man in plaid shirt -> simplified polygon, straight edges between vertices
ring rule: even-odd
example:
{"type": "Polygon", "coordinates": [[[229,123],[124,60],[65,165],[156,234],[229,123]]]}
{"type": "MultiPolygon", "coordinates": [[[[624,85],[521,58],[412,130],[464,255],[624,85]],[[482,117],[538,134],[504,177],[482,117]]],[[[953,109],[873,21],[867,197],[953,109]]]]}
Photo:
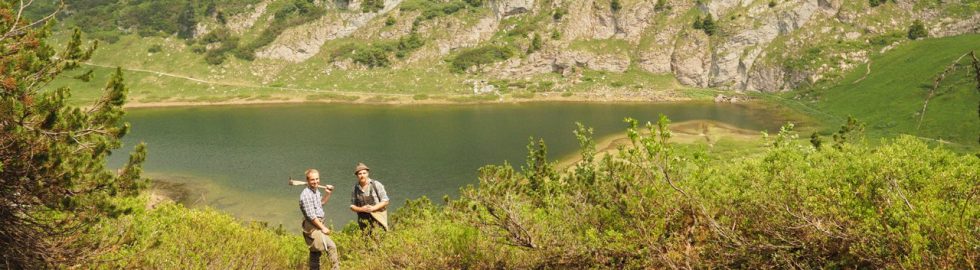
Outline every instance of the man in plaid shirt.
{"type": "Polygon", "coordinates": [[[310,249],[309,262],[310,269],[319,269],[320,257],[323,251],[326,251],[333,264],[332,269],[336,270],[339,269],[339,263],[336,244],[329,238],[330,230],[323,224],[324,212],[322,206],[328,201],[333,189],[333,185],[326,185],[324,191],[327,195],[323,197],[318,189],[320,177],[319,172],[315,169],[308,169],[305,173],[308,185],[308,187],[304,188],[300,196],[300,209],[304,216],[303,224],[302,225],[304,238],[310,249]]]}

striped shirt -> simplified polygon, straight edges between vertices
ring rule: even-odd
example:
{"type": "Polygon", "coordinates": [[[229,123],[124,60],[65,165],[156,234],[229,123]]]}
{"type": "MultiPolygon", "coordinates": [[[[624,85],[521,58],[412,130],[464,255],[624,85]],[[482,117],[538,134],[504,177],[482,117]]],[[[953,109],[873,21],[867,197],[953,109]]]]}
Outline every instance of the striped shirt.
{"type": "Polygon", "coordinates": [[[324,218],[324,213],[321,202],[321,195],[318,189],[311,189],[307,186],[302,192],[300,196],[300,207],[301,211],[306,219],[311,220],[315,218],[324,218]]]}

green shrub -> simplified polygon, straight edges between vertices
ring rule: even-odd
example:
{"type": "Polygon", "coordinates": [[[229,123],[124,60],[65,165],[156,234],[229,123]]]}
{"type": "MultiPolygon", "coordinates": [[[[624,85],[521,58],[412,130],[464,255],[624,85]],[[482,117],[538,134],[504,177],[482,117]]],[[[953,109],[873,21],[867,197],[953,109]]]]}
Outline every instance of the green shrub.
{"type": "Polygon", "coordinates": [[[383,48],[375,46],[370,46],[362,48],[355,50],[351,58],[354,62],[371,68],[376,67],[386,67],[391,64],[389,59],[388,59],[386,51],[383,48]]]}
{"type": "Polygon", "coordinates": [[[119,229],[133,242],[122,249],[107,255],[97,264],[98,268],[143,268],[166,269],[214,268],[233,269],[248,268],[277,269],[294,269],[304,264],[308,252],[304,242],[298,233],[287,233],[280,227],[276,230],[267,228],[260,224],[241,224],[232,217],[212,209],[192,210],[173,203],[165,203],[152,210],[144,210],[104,226],[119,229]]]}
{"type": "Polygon", "coordinates": [[[462,73],[471,67],[484,65],[507,59],[515,55],[513,49],[503,46],[488,45],[482,47],[466,50],[461,52],[451,59],[452,70],[458,73],[462,73]]]}
{"type": "Polygon", "coordinates": [[[309,0],[293,0],[282,7],[274,13],[272,23],[266,28],[253,40],[250,43],[242,45],[240,49],[234,52],[235,56],[241,59],[248,60],[254,59],[254,52],[260,48],[272,43],[282,32],[291,27],[304,24],[322,17],[327,12],[324,8],[313,5],[309,0]]]}
{"type": "Polygon", "coordinates": [[[120,38],[120,34],[118,32],[112,31],[99,31],[95,32],[89,33],[89,37],[107,42],[107,43],[112,44],[118,42],[120,38]]]}
{"type": "Polygon", "coordinates": [[[361,8],[362,12],[368,13],[370,12],[371,13],[378,12],[384,9],[385,1],[383,0],[364,0],[361,4],[361,8]]]}
{"type": "Polygon", "coordinates": [[[420,11],[421,13],[420,20],[429,20],[439,17],[448,16],[463,10],[479,8],[483,5],[484,1],[482,0],[451,0],[447,1],[431,0],[408,0],[403,2],[400,6],[400,11],[420,11]]]}
{"type": "Polygon", "coordinates": [[[543,43],[541,38],[539,34],[535,33],[533,35],[527,51],[528,54],[535,52],[541,49],[543,43]]]}
{"type": "Polygon", "coordinates": [[[693,26],[694,29],[698,29],[703,31],[707,35],[711,36],[715,34],[717,30],[717,26],[715,21],[710,13],[703,18],[699,16],[695,19],[693,26]]]}
{"type": "Polygon", "coordinates": [[[392,26],[396,24],[397,22],[395,18],[391,16],[388,16],[385,21],[385,25],[388,26],[392,26]]]}
{"type": "Polygon", "coordinates": [[[405,57],[425,44],[425,42],[417,33],[412,33],[395,41],[382,41],[371,44],[355,43],[349,43],[341,45],[330,53],[331,62],[346,58],[352,59],[356,63],[372,68],[377,67],[386,67],[390,65],[389,54],[393,54],[400,59],[405,57]]]}
{"type": "Polygon", "coordinates": [[[928,36],[928,32],[925,28],[924,23],[920,20],[915,20],[910,26],[908,30],[908,35],[907,35],[909,39],[914,40],[921,38],[924,38],[928,36]]]}
{"type": "Polygon", "coordinates": [[[205,55],[205,61],[209,64],[214,65],[218,65],[222,64],[226,57],[226,53],[235,51],[241,49],[238,47],[239,41],[238,37],[231,36],[224,39],[219,47],[208,51],[205,55]]]}
{"type": "Polygon", "coordinates": [[[163,51],[162,50],[162,46],[159,44],[153,44],[155,45],[151,45],[147,50],[147,52],[151,53],[155,53],[163,51]]]}
{"type": "Polygon", "coordinates": [[[190,45],[191,52],[195,53],[196,54],[201,54],[206,52],[207,51],[205,46],[199,45],[192,45],[191,47],[190,45]]]}
{"type": "Polygon", "coordinates": [[[219,65],[223,63],[225,59],[226,55],[221,52],[214,50],[210,51],[209,51],[205,54],[205,58],[204,58],[206,63],[212,65],[219,65]]]}
{"type": "Polygon", "coordinates": [[[549,92],[553,90],[555,83],[556,82],[550,81],[539,81],[536,86],[534,90],[537,92],[549,92]]]}
{"type": "Polygon", "coordinates": [[[421,47],[426,43],[421,39],[419,35],[415,33],[412,33],[407,36],[400,38],[397,43],[397,49],[395,53],[397,58],[403,58],[412,52],[421,47]]]}
{"type": "MultiPolygon", "coordinates": [[[[408,202],[391,217],[396,230],[385,235],[376,244],[352,245],[352,254],[363,254],[370,250],[385,250],[373,257],[354,255],[349,263],[356,268],[481,269],[625,269],[687,265],[703,268],[823,268],[969,268],[980,256],[973,247],[977,240],[974,223],[980,218],[980,205],[973,194],[980,183],[980,158],[929,147],[923,142],[908,135],[874,147],[858,141],[846,142],[840,147],[813,148],[785,126],[777,135],[766,138],[766,150],[758,155],[744,157],[735,162],[709,162],[704,152],[686,150],[670,143],[671,134],[665,117],[641,130],[636,121],[629,120],[628,143],[612,155],[598,156],[590,130],[580,126],[575,133],[581,145],[581,160],[565,169],[558,169],[555,162],[548,160],[545,143],[532,140],[525,163],[518,170],[509,164],[481,167],[477,184],[462,188],[458,198],[438,207],[425,198],[408,202]]],[[[358,240],[345,233],[337,244],[358,240]]]]}
{"type": "Polygon", "coordinates": [[[868,43],[872,45],[881,47],[889,45],[898,40],[902,39],[901,33],[893,33],[891,34],[886,34],[874,36],[868,39],[868,43]]]}
{"type": "Polygon", "coordinates": [[[559,9],[555,9],[552,14],[552,19],[557,22],[558,21],[559,21],[567,14],[567,10],[563,8],[557,8],[559,9]]]}

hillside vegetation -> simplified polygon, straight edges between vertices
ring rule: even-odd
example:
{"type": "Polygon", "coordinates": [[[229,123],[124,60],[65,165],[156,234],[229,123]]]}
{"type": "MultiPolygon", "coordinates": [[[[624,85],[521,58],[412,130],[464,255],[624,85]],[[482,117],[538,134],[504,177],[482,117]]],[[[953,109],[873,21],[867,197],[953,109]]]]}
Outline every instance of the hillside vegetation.
{"type": "MultiPolygon", "coordinates": [[[[977,110],[980,105],[980,82],[977,77],[980,72],[974,65],[973,53],[980,52],[980,35],[966,35],[956,37],[923,40],[903,44],[886,53],[871,58],[870,63],[858,67],[846,74],[838,84],[828,83],[784,95],[802,101],[802,104],[786,103],[791,106],[803,105],[803,110],[812,109],[819,111],[811,114],[833,126],[842,125],[849,115],[867,123],[867,130],[876,137],[908,134],[932,139],[946,143],[957,149],[977,149],[980,145],[980,119],[977,110]]],[[[822,135],[829,135],[830,129],[822,135]]]]}
{"type": "MultiPolygon", "coordinates": [[[[574,131],[581,144],[581,161],[563,169],[548,158],[545,142],[531,140],[525,165],[492,165],[481,168],[478,185],[461,188],[460,198],[444,198],[442,205],[421,197],[391,214],[392,232],[364,237],[351,223],[332,235],[340,248],[344,268],[485,269],[800,268],[933,268],[975,269],[980,258],[980,157],[951,151],[946,145],[930,146],[932,141],[905,135],[872,142],[862,140],[860,124],[852,120],[834,133],[836,139],[807,141],[794,134],[791,124],[765,139],[763,152],[719,159],[703,149],[670,143],[667,117],[642,129],[634,120],[627,120],[628,143],[612,154],[599,154],[587,128],[574,131]]],[[[131,80],[157,87],[131,88],[139,98],[225,98],[256,83],[271,85],[251,88],[277,92],[293,86],[315,87],[326,82],[379,88],[375,92],[421,94],[441,88],[397,88],[429,84],[437,86],[490,74],[490,63],[513,63],[536,58],[552,44],[536,48],[535,40],[569,38],[568,28],[550,35],[525,26],[554,21],[567,23],[576,10],[546,7],[550,12],[501,17],[502,31],[491,31],[492,43],[475,42],[440,53],[433,35],[445,26],[481,24],[468,15],[493,13],[482,1],[412,1],[419,9],[398,10],[424,19],[405,21],[402,16],[367,18],[365,33],[399,25],[418,33],[423,47],[410,37],[385,44],[370,43],[368,54],[358,55],[364,47],[329,55],[325,49],[299,64],[280,59],[263,59],[261,49],[254,60],[229,48],[221,64],[206,63],[208,51],[231,47],[232,42],[193,52],[199,41],[169,35],[138,37],[128,32],[95,56],[79,34],[58,33],[54,40],[69,45],[59,52],[45,44],[51,25],[35,28],[15,19],[11,2],[0,2],[0,29],[8,29],[0,43],[9,57],[2,58],[3,89],[0,93],[0,160],[0,211],[1,268],[302,268],[306,251],[298,233],[241,222],[212,210],[193,210],[172,203],[145,209],[145,197],[138,196],[146,184],[141,165],[147,154],[144,146],[137,145],[123,169],[113,172],[105,168],[106,155],[118,148],[129,127],[122,119],[129,91],[120,68],[111,73],[98,65],[138,64],[131,80]],[[72,93],[95,100],[84,110],[67,103],[72,93]],[[68,85],[102,89],[74,91],[68,85]],[[192,80],[199,75],[220,85],[192,80]],[[448,67],[461,56],[456,72],[448,67]]],[[[957,114],[969,104],[967,67],[957,66],[933,91],[919,86],[952,64],[975,44],[975,35],[936,40],[913,41],[880,56],[874,55],[866,78],[851,74],[843,78],[875,95],[865,97],[841,85],[822,89],[818,78],[806,96],[817,100],[804,108],[868,114],[871,128],[900,133],[926,132],[965,141],[970,134],[951,130],[971,123],[957,114]],[[915,114],[922,97],[931,96],[928,109],[915,114]],[[877,98],[894,94],[897,106],[877,98]],[[896,72],[890,78],[872,72],[896,72]]],[[[609,69],[573,68],[567,77],[611,88],[645,89],[644,83],[668,85],[675,81],[661,78],[631,61],[622,69],[613,63],[609,69]]],[[[679,10],[683,16],[662,16],[663,21],[699,18],[699,30],[685,33],[720,42],[750,7],[709,8],[726,16],[712,16],[717,28],[707,27],[700,10],[675,1],[651,10],[679,10]]],[[[566,74],[551,71],[518,78],[501,75],[488,82],[508,91],[534,91],[562,88],[566,74]]],[[[261,2],[270,10],[290,10],[284,18],[313,18],[310,23],[397,9],[372,6],[365,12],[354,9],[320,13],[297,2],[261,2]]],[[[601,53],[603,61],[641,55],[630,42],[578,40],[572,48],[601,53]]],[[[930,2],[840,2],[842,10],[895,10],[907,4],[916,9],[938,10],[930,2]]],[[[262,27],[235,32],[240,44],[251,44],[275,22],[275,12],[264,12],[254,23],[262,27]]],[[[596,9],[613,13],[632,11],[643,2],[600,1],[596,9]]],[[[323,42],[337,47],[362,45],[374,35],[353,35],[323,42]]],[[[976,2],[937,8],[944,13],[973,15],[976,2]]],[[[827,64],[818,57],[789,63],[795,67],[827,64]]],[[[120,2],[117,13],[149,2],[120,2]]],[[[765,8],[792,9],[791,2],[772,2],[765,8]]],[[[313,98],[347,98],[329,93],[317,93],[313,98]]],[[[812,56],[844,45],[807,51],[812,56]]],[[[872,22],[887,14],[870,11],[872,22]]]]}
{"type": "MultiPolygon", "coordinates": [[[[166,101],[277,99],[315,94],[352,92],[406,97],[421,94],[432,96],[472,94],[474,82],[487,81],[505,95],[577,94],[609,91],[648,96],[697,88],[718,88],[736,90],[780,91],[827,82],[840,82],[844,73],[857,69],[880,49],[907,42],[906,31],[918,25],[916,39],[980,32],[980,4],[966,0],[936,3],[928,1],[729,1],[616,1],[416,0],[384,1],[310,1],[306,0],[214,1],[169,0],[161,1],[70,2],[62,16],[62,29],[81,28],[88,36],[105,41],[90,61],[97,65],[167,73],[216,83],[185,84],[181,78],[160,77],[157,84],[147,83],[134,95],[133,100],[166,101]],[[623,74],[642,74],[646,77],[666,78],[665,85],[608,78],[623,74]],[[524,82],[546,83],[548,87],[501,87],[528,85],[524,82]],[[709,31],[703,25],[711,17],[709,31]]],[[[31,12],[39,15],[52,8],[49,3],[31,12]]],[[[67,30],[57,40],[67,41],[67,30]]]]}
{"type": "MultiPolygon", "coordinates": [[[[426,198],[412,200],[392,214],[393,232],[363,237],[352,222],[331,236],[339,244],[343,268],[456,269],[527,269],[756,268],[975,268],[980,255],[974,247],[980,243],[980,195],[980,158],[931,147],[914,137],[902,136],[871,147],[860,139],[860,134],[850,134],[851,140],[816,147],[797,139],[790,126],[765,140],[765,152],[731,161],[711,161],[707,153],[665,142],[671,137],[666,119],[644,131],[633,121],[626,132],[632,142],[613,155],[597,154],[587,128],[578,129],[582,160],[567,169],[557,169],[542,141],[529,144],[527,162],[518,169],[508,164],[486,166],[480,170],[479,185],[462,188],[460,197],[438,205],[426,198]]],[[[212,211],[190,210],[171,205],[118,220],[140,229],[131,230],[139,241],[119,252],[142,256],[118,256],[110,265],[172,268],[193,267],[256,267],[293,268],[304,263],[304,249],[298,234],[285,234],[261,227],[245,226],[212,211]]]]}

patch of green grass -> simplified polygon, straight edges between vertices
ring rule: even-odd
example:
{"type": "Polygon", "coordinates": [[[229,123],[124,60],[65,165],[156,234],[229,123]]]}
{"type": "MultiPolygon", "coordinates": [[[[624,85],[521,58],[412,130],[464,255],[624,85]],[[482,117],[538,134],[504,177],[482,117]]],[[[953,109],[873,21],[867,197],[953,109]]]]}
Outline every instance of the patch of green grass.
{"type": "Polygon", "coordinates": [[[534,97],[536,93],[532,92],[517,92],[510,95],[514,98],[521,99],[530,99],[534,97]]]}
{"type": "Polygon", "coordinates": [[[980,121],[976,113],[980,95],[976,89],[976,82],[970,77],[967,57],[960,63],[955,72],[947,75],[937,91],[941,94],[931,98],[923,118],[921,111],[936,78],[956,59],[972,50],[980,50],[980,35],[966,35],[939,39],[929,39],[906,43],[881,56],[872,57],[870,72],[865,78],[866,66],[858,66],[844,76],[838,85],[824,89],[812,89],[818,101],[812,106],[823,113],[816,115],[828,121],[831,127],[837,127],[850,115],[867,124],[867,130],[874,135],[892,135],[901,133],[954,142],[968,148],[980,147],[976,139],[980,131],[980,121]]]}
{"type": "Polygon", "coordinates": [[[424,20],[434,19],[439,17],[448,16],[461,11],[465,11],[469,9],[475,9],[481,7],[484,2],[477,0],[469,0],[465,1],[461,0],[442,1],[428,0],[409,0],[402,2],[399,8],[402,11],[419,11],[421,14],[419,19],[424,20]]]}
{"type": "Polygon", "coordinates": [[[194,102],[198,102],[217,103],[229,101],[235,98],[233,97],[235,96],[199,96],[197,97],[182,99],[180,101],[194,102]]]}
{"type": "MultiPolygon", "coordinates": [[[[173,100],[178,101],[203,102],[216,102],[262,95],[267,96],[300,96],[301,92],[265,87],[246,87],[222,84],[210,84],[142,71],[124,70],[124,81],[129,90],[128,99],[141,102],[157,102],[173,100]]],[[[64,73],[49,84],[48,89],[67,87],[71,88],[72,95],[70,102],[75,105],[83,105],[91,104],[101,93],[110,75],[115,69],[94,66],[82,65],[80,68],[64,73]],[[92,70],[92,79],[86,82],[72,78],[88,71],[92,70]]]]}
{"type": "Polygon", "coordinates": [[[687,97],[694,100],[712,100],[719,94],[732,95],[732,91],[728,91],[713,89],[709,89],[694,88],[690,89],[687,89],[682,93],[687,97]]]}
{"type": "Polygon", "coordinates": [[[589,52],[597,54],[607,54],[628,55],[630,52],[632,47],[627,41],[620,39],[600,39],[596,40],[575,40],[569,45],[569,49],[589,52]]]}
{"type": "Polygon", "coordinates": [[[147,96],[140,99],[139,98],[139,102],[144,103],[148,103],[161,102],[165,101],[169,99],[169,97],[154,96],[150,95],[152,96],[147,96]]]}
{"type": "Polygon", "coordinates": [[[581,82],[572,86],[570,90],[581,92],[588,91],[597,87],[606,86],[620,87],[625,85],[625,82],[632,84],[634,89],[646,91],[664,91],[689,88],[680,85],[672,74],[656,74],[641,70],[637,68],[631,68],[622,73],[591,70],[585,70],[582,74],[581,82]]]}

